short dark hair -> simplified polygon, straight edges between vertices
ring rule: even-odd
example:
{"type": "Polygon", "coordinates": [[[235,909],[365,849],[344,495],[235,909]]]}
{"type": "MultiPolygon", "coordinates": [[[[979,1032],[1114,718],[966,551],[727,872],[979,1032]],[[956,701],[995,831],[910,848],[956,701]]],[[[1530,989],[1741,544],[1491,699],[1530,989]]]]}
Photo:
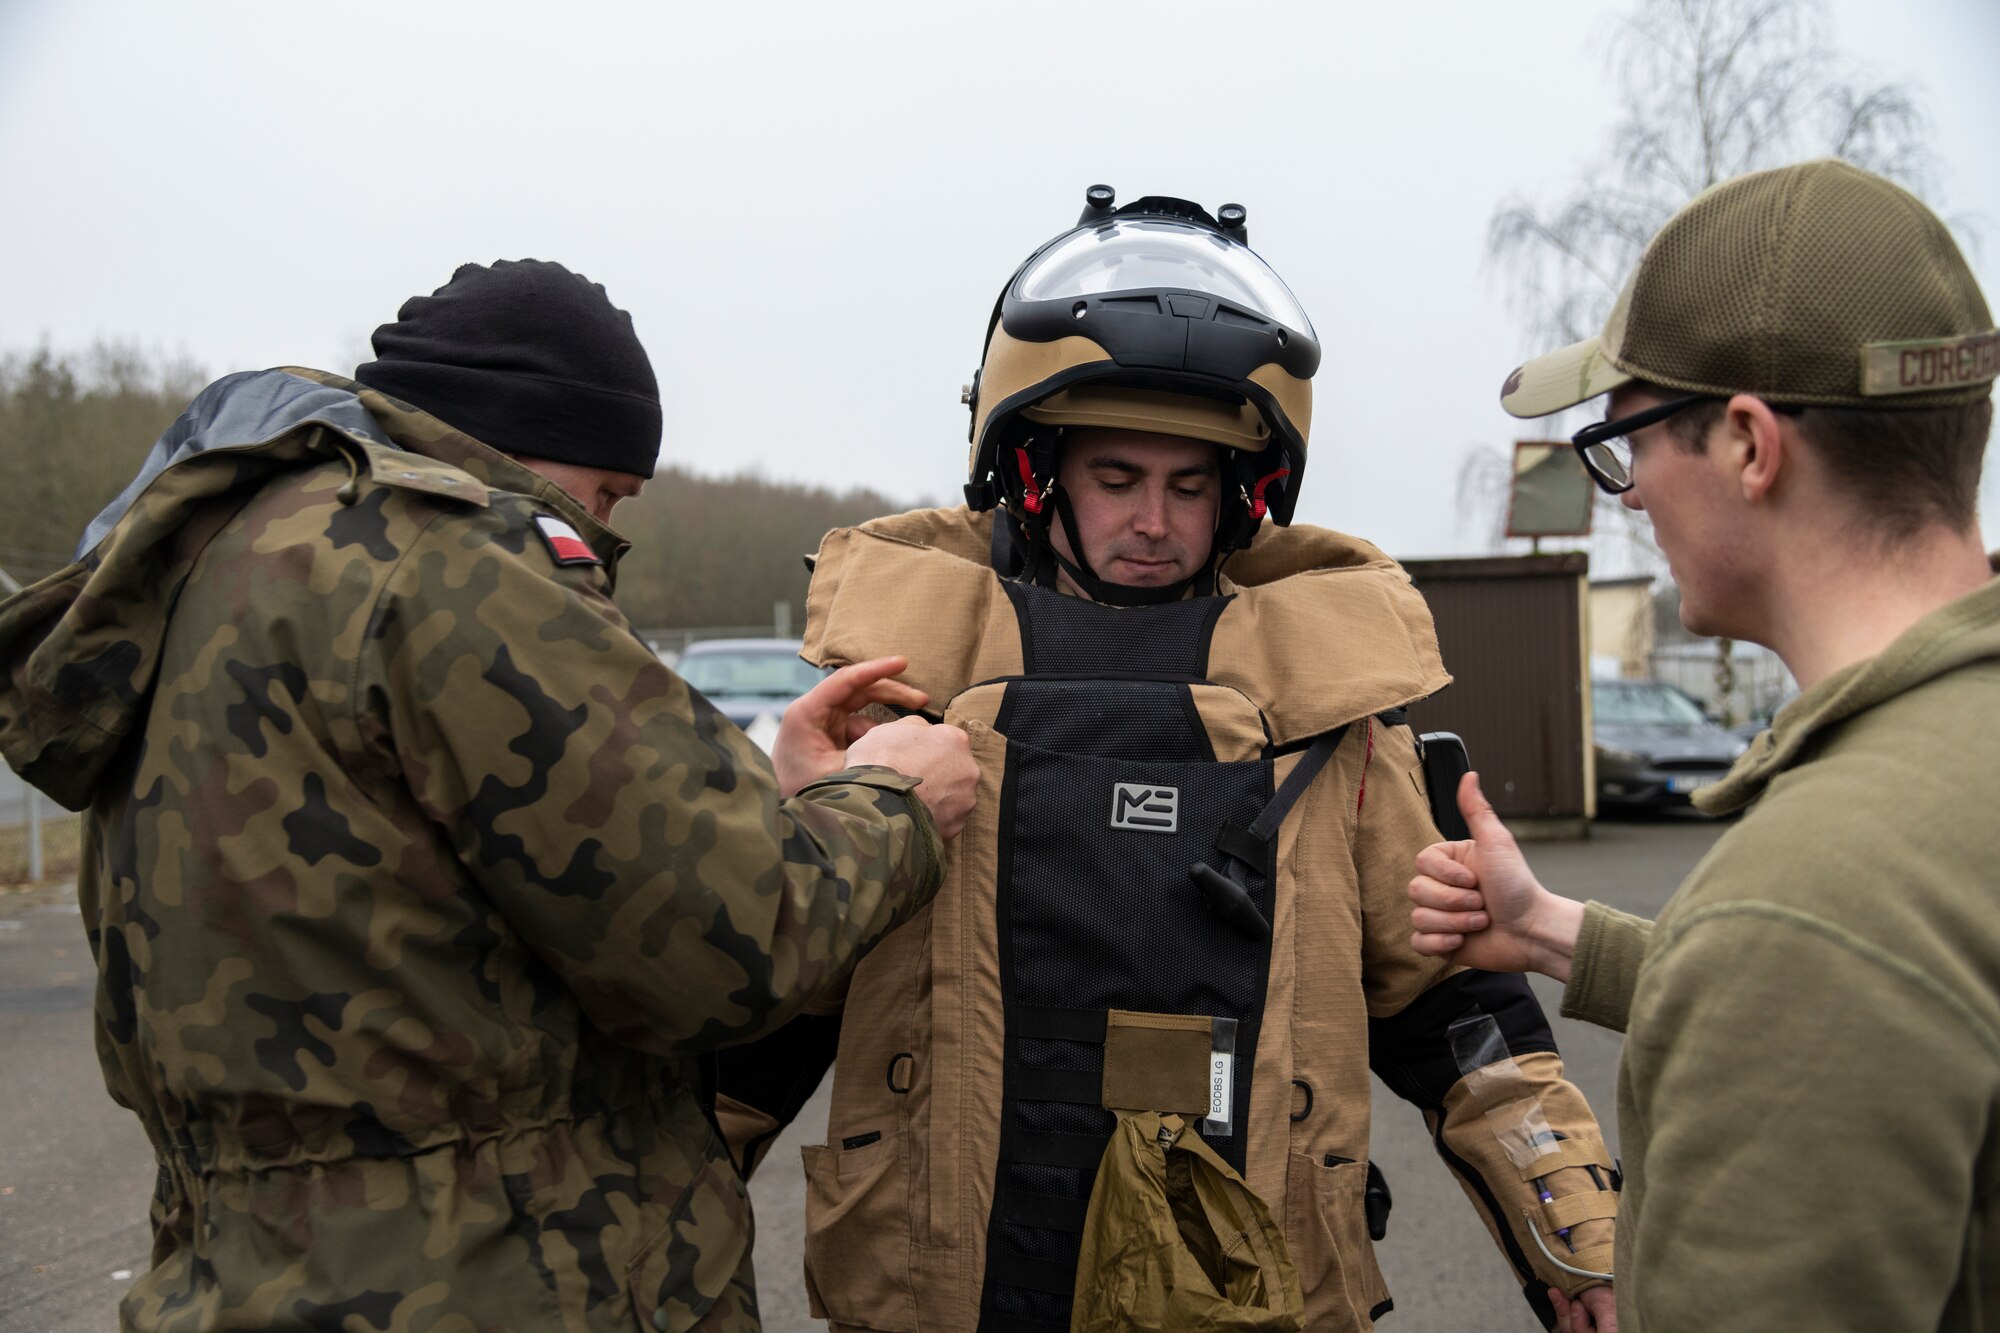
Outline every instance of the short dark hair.
{"type": "MultiPolygon", "coordinates": [[[[1909,539],[1931,524],[1942,522],[1958,533],[1969,530],[1975,521],[1984,456],[1992,425],[1993,403],[1989,398],[1968,404],[1889,410],[1809,406],[1797,416],[1799,434],[1827,465],[1835,481],[1870,519],[1878,535],[1891,543],[1909,539]]],[[[1697,404],[1668,420],[1669,434],[1687,452],[1703,452],[1710,431],[1724,414],[1725,400],[1697,404]]],[[[1675,390],[1653,390],[1663,396],[1673,396],[1675,390]]]]}

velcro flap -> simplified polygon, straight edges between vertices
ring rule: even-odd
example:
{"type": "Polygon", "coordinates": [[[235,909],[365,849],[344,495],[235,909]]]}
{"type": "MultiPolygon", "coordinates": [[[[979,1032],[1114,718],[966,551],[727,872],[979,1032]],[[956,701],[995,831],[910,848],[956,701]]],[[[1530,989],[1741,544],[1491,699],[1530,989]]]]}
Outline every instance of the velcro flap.
{"type": "MultiPolygon", "coordinates": [[[[1614,1273],[1614,1247],[1609,1243],[1582,1248],[1571,1254],[1565,1253],[1562,1260],[1570,1266],[1587,1272],[1614,1273]]],[[[1559,1284],[1566,1294],[1573,1298],[1580,1289],[1596,1284],[1597,1280],[1562,1272],[1559,1276],[1559,1284]]]]}
{"type": "Polygon", "coordinates": [[[1618,1210],[1618,1195],[1611,1191],[1593,1191],[1562,1196],[1539,1207],[1544,1231],[1551,1234],[1586,1222],[1614,1218],[1618,1210]]]}
{"type": "Polygon", "coordinates": [[[1543,1143],[1541,1155],[1516,1168],[1524,1181],[1546,1176],[1561,1168],[1595,1166],[1605,1173],[1615,1168],[1610,1153],[1602,1142],[1592,1136],[1566,1138],[1553,1144],[1543,1143]]]}
{"type": "Polygon", "coordinates": [[[1107,1109],[1207,1116],[1210,1105],[1209,1072],[1213,1021],[1207,1016],[1140,1013],[1113,1009],[1107,1013],[1101,1103],[1107,1109]]]}

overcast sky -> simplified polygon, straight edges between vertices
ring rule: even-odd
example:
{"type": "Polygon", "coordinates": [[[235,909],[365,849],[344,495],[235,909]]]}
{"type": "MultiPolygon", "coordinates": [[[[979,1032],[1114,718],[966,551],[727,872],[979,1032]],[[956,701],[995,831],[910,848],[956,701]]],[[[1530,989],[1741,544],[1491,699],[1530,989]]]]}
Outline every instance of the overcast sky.
{"type": "MultiPolygon", "coordinates": [[[[1073,222],[1086,184],[1247,205],[1251,241],[1300,296],[1325,346],[1301,520],[1361,533],[1404,556],[1479,550],[1453,513],[1460,458],[1526,433],[1497,409],[1497,384],[1531,348],[1482,252],[1487,218],[1505,195],[1559,196],[1601,147],[1616,105],[1601,53],[1622,3],[1217,4],[528,4],[502,3],[255,4],[0,0],[0,351],[113,337],[188,356],[212,372],[299,362],[346,373],[406,297],[438,287],[461,261],[554,258],[602,283],[633,315],[662,382],[669,462],[953,500],[964,477],[966,415],[957,394],[976,364],[994,293],[1028,251],[1073,222]]],[[[1945,210],[1985,226],[1975,265],[1990,296],[2000,299],[1999,6],[1991,0],[1838,0],[1835,36],[1883,78],[1921,82],[1935,123],[1945,210]]]]}

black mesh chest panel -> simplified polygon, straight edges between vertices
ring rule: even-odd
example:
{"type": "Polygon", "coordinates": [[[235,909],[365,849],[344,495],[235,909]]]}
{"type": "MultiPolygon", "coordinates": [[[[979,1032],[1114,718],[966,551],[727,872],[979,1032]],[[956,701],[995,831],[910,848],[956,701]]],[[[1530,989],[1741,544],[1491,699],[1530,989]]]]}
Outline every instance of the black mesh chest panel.
{"type": "MultiPolygon", "coordinates": [[[[1219,763],[1188,686],[1205,677],[1210,638],[1227,598],[1200,598],[1153,607],[1109,608],[1028,586],[1008,584],[1023,638],[1024,675],[1008,684],[995,727],[1008,739],[995,907],[1006,1037],[999,1163],[988,1233],[980,1328],[991,1333],[1052,1333],[1069,1325],[1080,1233],[1095,1172],[1115,1120],[1100,1104],[1106,1010],[1204,1015],[1236,1021],[1231,1132],[1204,1135],[1211,1147],[1240,1170],[1245,1159],[1253,1070],[1269,964],[1270,941],[1230,925],[1207,906],[1189,870],[1214,852],[1223,825],[1247,826],[1273,798],[1272,759],[1219,763]],[[1133,794],[1172,791],[1173,824],[1136,811],[1133,794]]],[[[1235,873],[1266,922],[1271,918],[1274,867],[1269,856],[1235,873]]]]}

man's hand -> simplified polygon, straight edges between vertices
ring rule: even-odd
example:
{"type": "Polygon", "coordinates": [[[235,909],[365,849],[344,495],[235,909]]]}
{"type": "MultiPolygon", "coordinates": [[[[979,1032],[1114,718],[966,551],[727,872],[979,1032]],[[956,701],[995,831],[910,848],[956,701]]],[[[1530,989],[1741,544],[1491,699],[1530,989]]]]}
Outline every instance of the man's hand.
{"type": "Polygon", "coordinates": [[[926,803],[943,838],[952,839],[962,830],[976,798],[979,775],[965,731],[948,724],[932,724],[917,716],[872,728],[847,750],[847,765],[878,764],[923,779],[915,794],[926,803]]]}
{"type": "Polygon", "coordinates": [[[1556,1311],[1556,1333],[1616,1333],[1617,1321],[1614,1292],[1610,1286],[1598,1286],[1584,1289],[1574,1300],[1564,1297],[1560,1291],[1550,1287],[1549,1295],[1556,1311]]]}
{"type": "Polygon", "coordinates": [[[907,709],[921,708],[928,700],[927,694],[891,677],[909,666],[906,658],[898,656],[857,663],[835,671],[785,709],[771,756],[781,796],[789,797],[809,783],[850,765],[846,752],[850,744],[876,725],[856,713],[871,704],[880,703],[907,709]]]}
{"type": "Polygon", "coordinates": [[[1468,840],[1433,844],[1417,854],[1417,875],[1410,883],[1414,951],[1428,955],[1449,955],[1453,962],[1490,971],[1509,972],[1538,971],[1565,982],[1582,915],[1581,905],[1550,893],[1536,880],[1513,838],[1480,791],[1477,773],[1467,773],[1459,784],[1458,803],[1472,837],[1468,840]]]}

